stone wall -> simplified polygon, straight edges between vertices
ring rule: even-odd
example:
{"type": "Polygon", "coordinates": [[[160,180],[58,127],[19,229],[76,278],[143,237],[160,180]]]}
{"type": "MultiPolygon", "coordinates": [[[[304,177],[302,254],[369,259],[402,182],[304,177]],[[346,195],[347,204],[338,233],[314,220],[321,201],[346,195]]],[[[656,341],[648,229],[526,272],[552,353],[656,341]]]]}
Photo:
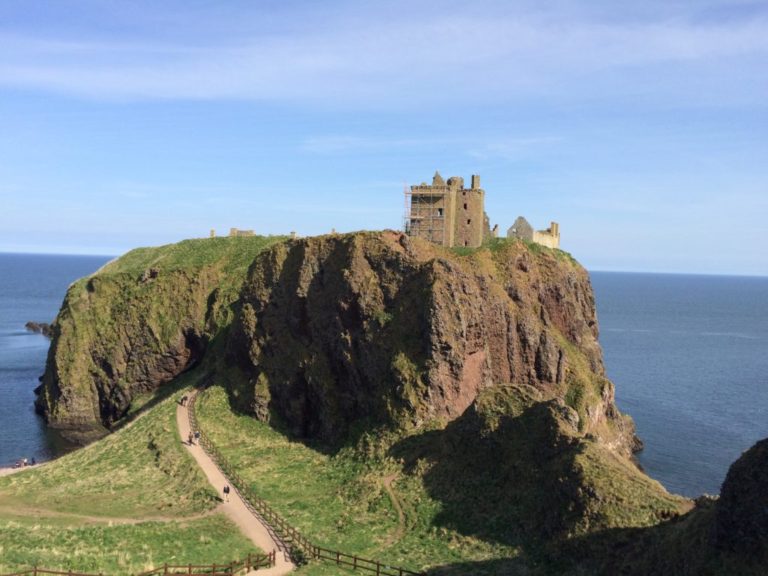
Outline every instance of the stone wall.
{"type": "Polygon", "coordinates": [[[483,241],[485,224],[484,215],[484,191],[480,189],[474,190],[462,189],[456,192],[456,208],[454,220],[454,233],[453,246],[479,247],[483,241]]]}
{"type": "MultiPolygon", "coordinates": [[[[449,178],[447,184],[437,171],[431,185],[423,184],[411,187],[411,200],[407,230],[409,235],[420,237],[447,247],[458,246],[478,247],[482,244],[485,224],[484,215],[484,191],[480,189],[464,189],[464,179],[456,176],[449,178]]],[[[472,182],[479,185],[479,177],[473,176],[472,182]]]]}

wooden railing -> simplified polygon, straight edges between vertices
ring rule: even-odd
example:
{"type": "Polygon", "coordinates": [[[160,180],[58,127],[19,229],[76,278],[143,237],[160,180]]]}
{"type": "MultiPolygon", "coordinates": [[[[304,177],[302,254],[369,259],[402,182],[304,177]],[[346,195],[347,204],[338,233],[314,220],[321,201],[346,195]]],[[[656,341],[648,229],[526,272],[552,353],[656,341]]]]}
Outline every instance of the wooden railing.
{"type": "MultiPolygon", "coordinates": [[[[199,576],[235,576],[241,573],[244,574],[262,567],[267,568],[275,566],[275,551],[268,554],[250,554],[242,560],[237,560],[224,564],[196,565],[191,564],[181,565],[175,565],[165,564],[161,567],[135,575],[137,576],[159,576],[176,575],[199,576]]],[[[42,576],[46,575],[63,576],[103,576],[103,574],[89,574],[72,571],[53,570],[37,567],[33,567],[14,573],[1,576],[42,576]]]]}
{"type": "Polygon", "coordinates": [[[401,567],[394,567],[382,562],[363,558],[350,554],[317,546],[290,525],[249,487],[201,428],[196,415],[195,406],[198,393],[191,394],[187,405],[191,430],[198,433],[201,446],[229,480],[233,487],[240,495],[248,508],[264,522],[282,551],[289,556],[294,563],[301,564],[310,559],[329,561],[337,565],[374,573],[378,576],[424,576],[424,573],[412,571],[401,567]]]}
{"type": "Polygon", "coordinates": [[[138,574],[137,576],[157,576],[178,575],[211,576],[233,576],[241,573],[246,574],[251,571],[263,567],[270,567],[275,565],[275,551],[265,555],[257,555],[249,554],[246,558],[226,564],[198,565],[172,565],[166,564],[162,567],[138,574]]]}

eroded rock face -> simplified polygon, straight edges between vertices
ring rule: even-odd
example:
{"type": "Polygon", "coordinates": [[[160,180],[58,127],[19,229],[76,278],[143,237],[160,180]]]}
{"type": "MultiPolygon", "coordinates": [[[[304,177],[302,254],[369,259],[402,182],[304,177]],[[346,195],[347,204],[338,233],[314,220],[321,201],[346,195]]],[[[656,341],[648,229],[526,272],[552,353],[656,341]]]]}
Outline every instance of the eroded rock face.
{"type": "Polygon", "coordinates": [[[137,395],[152,392],[202,359],[209,372],[228,386],[238,407],[265,420],[274,414],[296,434],[332,444],[369,425],[416,427],[431,420],[450,421],[462,415],[484,388],[506,383],[536,387],[548,399],[559,399],[577,412],[582,433],[604,440],[613,450],[629,452],[633,437],[631,422],[615,410],[612,385],[604,376],[592,290],[586,271],[563,252],[528,247],[521,241],[508,241],[465,255],[395,232],[376,232],[272,242],[271,248],[241,256],[237,270],[211,256],[204,266],[162,266],[167,253],[182,253],[186,261],[196,262],[194,250],[207,248],[201,242],[153,249],[142,258],[142,250],[71,286],[53,329],[53,340],[37,406],[52,426],[65,431],[70,439],[89,440],[100,435],[125,415],[137,395]],[[207,344],[217,338],[227,353],[205,357],[207,344]]]}
{"type": "Polygon", "coordinates": [[[750,557],[768,560],[768,439],[764,439],[745,452],[731,467],[722,486],[720,498],[717,503],[714,532],[716,546],[721,549],[750,557]]]}
{"type": "MultiPolygon", "coordinates": [[[[344,437],[355,423],[388,424],[406,421],[416,425],[431,418],[451,420],[465,412],[480,391],[496,383],[512,382],[537,387],[551,397],[567,398],[583,412],[585,429],[598,432],[607,419],[620,419],[613,403],[613,386],[604,378],[592,290],[586,271],[560,252],[532,252],[521,242],[508,242],[496,251],[481,250],[468,258],[396,232],[310,238],[279,245],[258,257],[243,288],[241,312],[228,341],[228,359],[245,374],[239,396],[243,408],[265,418],[271,409],[299,435],[334,442],[344,437]]],[[[616,446],[626,447],[632,436],[630,429],[616,446]]]]}
{"type": "Polygon", "coordinates": [[[53,328],[53,339],[36,406],[52,428],[58,429],[71,441],[84,443],[104,435],[110,426],[125,415],[136,395],[153,391],[201,359],[211,330],[206,324],[206,313],[215,299],[216,277],[208,271],[193,274],[178,271],[159,277],[155,274],[150,285],[144,276],[137,278],[132,275],[95,276],[71,286],[53,328]]]}

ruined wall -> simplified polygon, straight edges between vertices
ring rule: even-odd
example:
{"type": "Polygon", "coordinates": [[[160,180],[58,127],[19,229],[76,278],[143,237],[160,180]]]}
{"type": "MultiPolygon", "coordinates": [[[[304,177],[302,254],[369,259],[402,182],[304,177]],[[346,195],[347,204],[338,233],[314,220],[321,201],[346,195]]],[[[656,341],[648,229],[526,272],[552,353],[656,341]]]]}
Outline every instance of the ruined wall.
{"type": "Polygon", "coordinates": [[[474,190],[463,189],[456,192],[456,207],[454,225],[454,237],[453,246],[478,247],[482,245],[485,227],[484,212],[484,191],[480,189],[474,190]]]}
{"type": "Polygon", "coordinates": [[[447,184],[437,171],[431,185],[423,184],[411,187],[411,202],[408,217],[407,231],[410,236],[419,237],[444,246],[457,246],[478,247],[482,245],[487,225],[484,210],[484,191],[479,188],[479,176],[472,176],[472,189],[464,189],[464,178],[456,176],[449,178],[447,184]]]}
{"type": "Polygon", "coordinates": [[[551,248],[559,248],[559,235],[557,236],[553,235],[550,231],[535,231],[533,235],[533,242],[551,248]]]}

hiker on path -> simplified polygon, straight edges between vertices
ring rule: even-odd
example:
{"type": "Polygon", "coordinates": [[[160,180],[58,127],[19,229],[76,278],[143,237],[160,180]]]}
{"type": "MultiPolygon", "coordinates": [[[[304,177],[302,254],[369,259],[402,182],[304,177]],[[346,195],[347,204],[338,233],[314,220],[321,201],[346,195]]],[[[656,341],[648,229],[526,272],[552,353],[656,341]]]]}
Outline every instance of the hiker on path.
{"type": "Polygon", "coordinates": [[[188,398],[188,397],[186,394],[182,396],[180,400],[180,405],[182,406],[186,406],[188,398]]]}
{"type": "Polygon", "coordinates": [[[224,498],[226,502],[230,502],[229,501],[230,488],[229,485],[225,485],[223,489],[224,498]]]}
{"type": "Polygon", "coordinates": [[[190,431],[188,435],[188,445],[191,446],[193,445],[194,441],[194,437],[192,431],[190,431]]]}
{"type": "Polygon", "coordinates": [[[198,444],[199,444],[200,440],[200,431],[195,431],[194,433],[195,443],[198,444]]]}

